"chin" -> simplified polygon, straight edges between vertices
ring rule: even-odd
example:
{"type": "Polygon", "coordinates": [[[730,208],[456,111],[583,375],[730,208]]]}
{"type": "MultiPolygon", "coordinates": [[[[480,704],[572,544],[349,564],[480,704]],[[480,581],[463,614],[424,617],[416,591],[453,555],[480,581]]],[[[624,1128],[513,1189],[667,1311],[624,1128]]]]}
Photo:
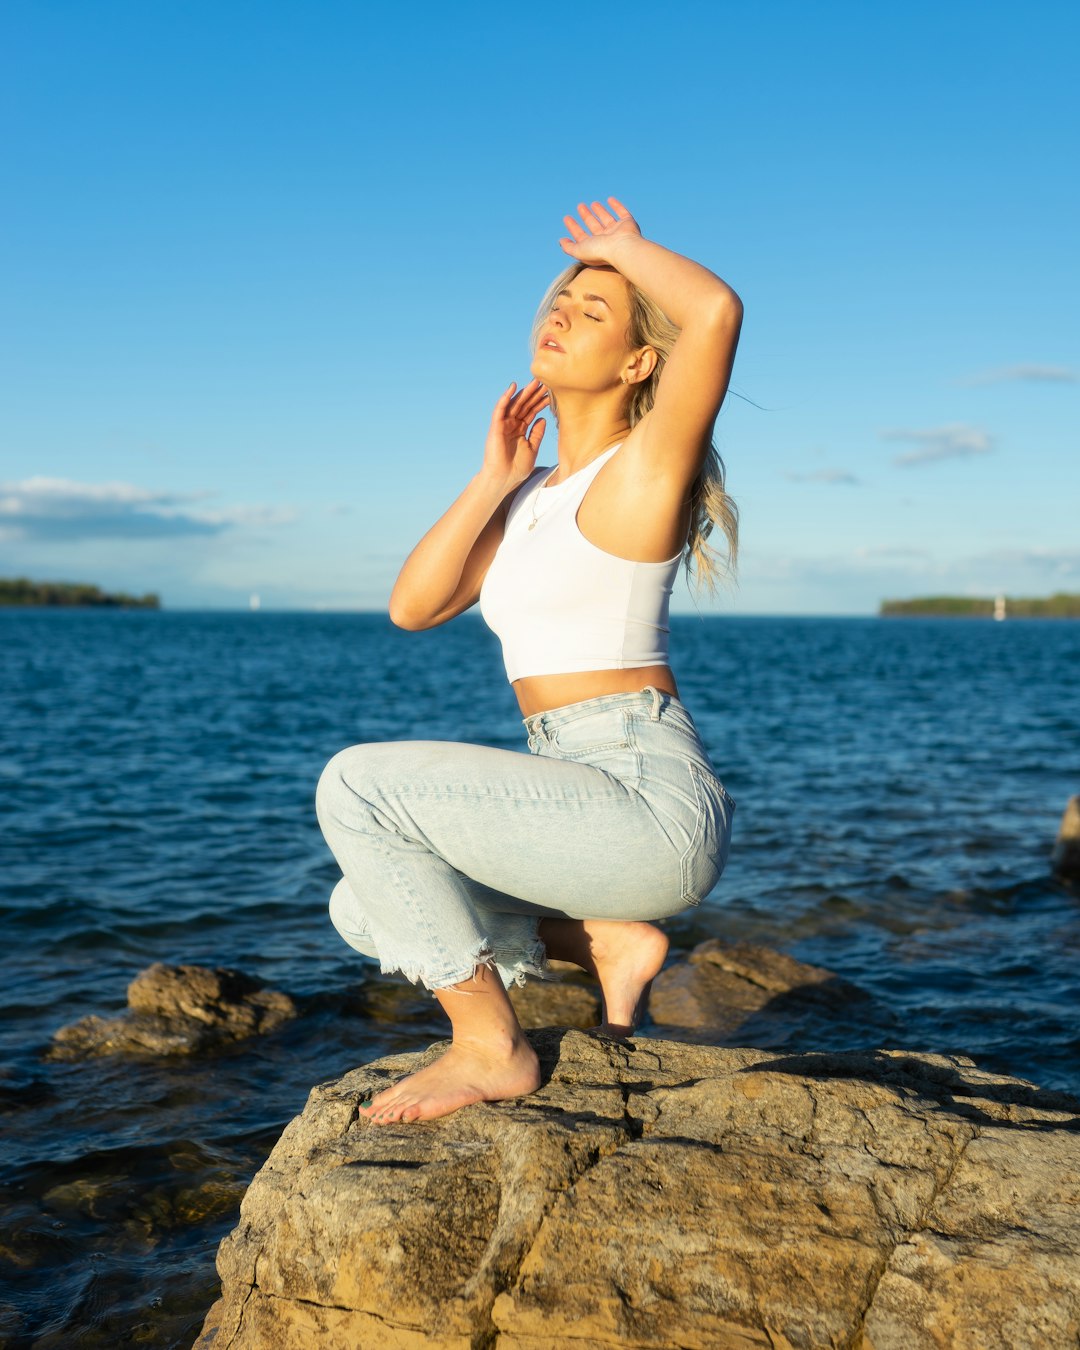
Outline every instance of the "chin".
{"type": "Polygon", "coordinates": [[[566,353],[560,353],[550,352],[542,348],[538,348],[533,355],[530,369],[536,374],[538,378],[545,379],[545,372],[549,372],[557,375],[562,372],[570,359],[566,353]]]}

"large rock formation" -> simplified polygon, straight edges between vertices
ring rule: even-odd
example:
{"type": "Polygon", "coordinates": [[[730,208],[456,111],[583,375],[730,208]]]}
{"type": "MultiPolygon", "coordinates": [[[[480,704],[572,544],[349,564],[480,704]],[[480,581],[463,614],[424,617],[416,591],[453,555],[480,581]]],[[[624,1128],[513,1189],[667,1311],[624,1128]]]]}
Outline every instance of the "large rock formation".
{"type": "Polygon", "coordinates": [[[412,1350],[550,1350],[557,1346],[785,1350],[843,1347],[857,1350],[1051,1350],[1078,1345],[1080,1319],[1080,1102],[1018,1080],[976,1070],[970,1060],[897,1050],[791,1055],[635,1038],[625,1044],[570,1029],[528,1032],[544,1067],[543,1087],[525,1099],[472,1106],[436,1121],[377,1126],[356,1115],[359,1098],[441,1055],[445,1042],[422,1053],[387,1057],[315,1089],[247,1191],[238,1226],[218,1251],[224,1293],[207,1319],[199,1350],[412,1350]]]}
{"type": "Polygon", "coordinates": [[[91,1015],[55,1032],[51,1054],[57,1058],[82,1058],[104,1054],[169,1055],[198,1053],[271,1031],[297,1015],[297,1006],[287,994],[266,989],[252,977],[232,969],[156,963],[140,973],[127,988],[128,1010],[113,1018],[91,1015]]]}

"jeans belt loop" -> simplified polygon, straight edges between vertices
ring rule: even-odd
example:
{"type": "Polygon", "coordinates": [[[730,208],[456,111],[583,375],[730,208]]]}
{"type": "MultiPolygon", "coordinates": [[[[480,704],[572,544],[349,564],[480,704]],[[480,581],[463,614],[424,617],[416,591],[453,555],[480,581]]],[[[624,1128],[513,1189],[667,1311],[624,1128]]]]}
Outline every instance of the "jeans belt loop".
{"type": "Polygon", "coordinates": [[[650,720],[659,721],[660,717],[661,703],[660,691],[655,686],[646,686],[647,690],[651,693],[652,701],[650,720]]]}

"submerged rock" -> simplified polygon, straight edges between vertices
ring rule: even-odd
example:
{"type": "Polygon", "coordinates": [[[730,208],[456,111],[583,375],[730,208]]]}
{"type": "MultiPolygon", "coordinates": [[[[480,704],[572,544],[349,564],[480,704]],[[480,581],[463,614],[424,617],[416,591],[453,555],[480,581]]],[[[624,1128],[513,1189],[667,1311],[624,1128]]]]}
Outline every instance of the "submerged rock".
{"type": "Polygon", "coordinates": [[[1080,880],[1080,795],[1069,798],[1060,826],[1052,857],[1052,863],[1055,873],[1062,878],[1072,880],[1080,880]]]}
{"type": "Polygon", "coordinates": [[[471,1106],[435,1121],[377,1126],[355,1113],[360,1097],[438,1058],[445,1046],[384,1058],[314,1089],[246,1193],[237,1227],[218,1249],[223,1290],[204,1327],[199,1350],[350,1350],[356,1347],[542,1350],[557,1346],[739,1349],[844,1346],[862,1350],[939,1350],[942,1346],[1043,1350],[1076,1345],[1080,1321],[1080,1101],[978,1069],[967,1059],[894,1050],[792,1055],[641,1039],[620,1042],[570,1029],[528,1032],[542,1062],[544,1085],[528,1098],[471,1106]]]}
{"type": "Polygon", "coordinates": [[[51,1053],[54,1058],[79,1058],[110,1054],[180,1055],[203,1051],[272,1031],[298,1014],[297,1006],[288,994],[266,989],[254,978],[232,969],[156,963],[140,973],[128,987],[128,1010],[114,1018],[88,1016],[56,1032],[51,1053]]]}

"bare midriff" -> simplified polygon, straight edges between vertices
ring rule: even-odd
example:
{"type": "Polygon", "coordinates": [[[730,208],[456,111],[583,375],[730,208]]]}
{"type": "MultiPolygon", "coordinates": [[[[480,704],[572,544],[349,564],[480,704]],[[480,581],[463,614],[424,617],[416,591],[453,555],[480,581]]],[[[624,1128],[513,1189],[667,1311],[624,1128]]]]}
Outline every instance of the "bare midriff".
{"type": "Polygon", "coordinates": [[[678,691],[671,668],[663,664],[632,668],[522,677],[511,685],[516,694],[523,717],[608,694],[635,692],[651,685],[678,698],[678,691]]]}

